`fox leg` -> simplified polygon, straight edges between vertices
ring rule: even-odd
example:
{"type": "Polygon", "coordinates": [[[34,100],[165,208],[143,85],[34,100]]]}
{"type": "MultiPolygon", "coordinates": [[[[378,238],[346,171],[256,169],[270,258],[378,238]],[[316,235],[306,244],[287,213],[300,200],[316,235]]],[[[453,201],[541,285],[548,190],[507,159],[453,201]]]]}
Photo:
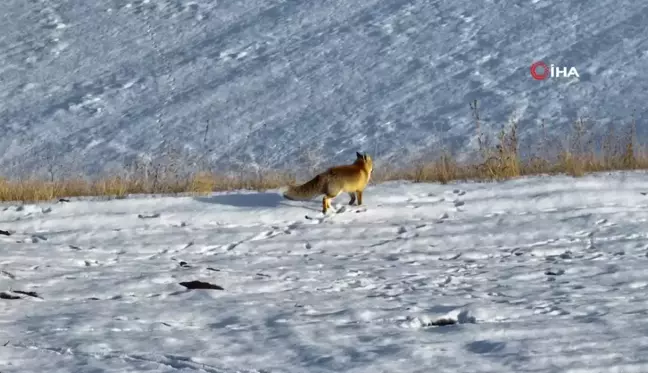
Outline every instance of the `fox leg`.
{"type": "Polygon", "coordinates": [[[353,205],[356,201],[356,196],[355,192],[350,192],[349,194],[351,198],[350,203],[349,201],[349,205],[353,205]]]}
{"type": "Polygon", "coordinates": [[[327,213],[328,209],[332,208],[331,207],[331,199],[334,198],[335,198],[335,196],[325,195],[323,199],[322,209],[322,213],[325,214],[327,213]]]}
{"type": "Polygon", "coordinates": [[[331,208],[331,200],[337,197],[337,196],[343,191],[339,190],[335,193],[327,192],[324,197],[323,200],[323,209],[322,211],[325,215],[327,210],[331,208]]]}
{"type": "Polygon", "coordinates": [[[328,210],[328,206],[330,202],[327,196],[324,196],[322,202],[322,213],[325,214],[326,214],[327,210],[328,210]]]}
{"type": "Polygon", "coordinates": [[[358,191],[356,192],[358,201],[358,205],[362,205],[362,203],[363,191],[358,191]]]}

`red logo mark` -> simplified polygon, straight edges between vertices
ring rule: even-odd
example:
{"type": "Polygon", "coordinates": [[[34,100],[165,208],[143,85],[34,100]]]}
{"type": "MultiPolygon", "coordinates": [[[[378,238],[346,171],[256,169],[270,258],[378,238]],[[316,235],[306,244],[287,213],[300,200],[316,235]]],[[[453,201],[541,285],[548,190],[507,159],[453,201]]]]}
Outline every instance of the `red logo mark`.
{"type": "Polygon", "coordinates": [[[543,80],[547,78],[550,74],[550,70],[548,66],[544,62],[540,61],[533,63],[530,68],[530,72],[532,76],[535,80],[543,80]],[[538,68],[542,68],[542,73],[538,73],[538,68]]]}

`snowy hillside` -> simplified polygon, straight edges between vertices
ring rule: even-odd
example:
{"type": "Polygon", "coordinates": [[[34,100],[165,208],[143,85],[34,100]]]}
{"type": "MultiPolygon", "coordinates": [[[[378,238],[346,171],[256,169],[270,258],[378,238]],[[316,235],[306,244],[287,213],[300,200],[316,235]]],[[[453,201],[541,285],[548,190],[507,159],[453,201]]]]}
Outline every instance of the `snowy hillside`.
{"type": "Polygon", "coordinates": [[[331,157],[326,162],[343,161],[356,150],[374,152],[381,159],[416,156],[437,150],[439,144],[466,150],[474,133],[468,102],[479,99],[486,124],[499,128],[511,115],[522,118],[522,139],[535,135],[541,118],[546,118],[549,132],[564,138],[565,127],[579,115],[593,118],[598,129],[607,125],[606,120],[628,123],[635,108],[639,121],[646,119],[645,93],[648,89],[648,3],[641,0],[599,0],[595,4],[580,0],[488,1],[286,0],[255,1],[119,0],[103,1],[81,0],[0,1],[0,160],[4,174],[62,162],[90,171],[102,170],[135,154],[160,154],[163,141],[194,155],[209,154],[215,166],[252,159],[265,167],[292,165],[307,151],[331,157]],[[529,71],[530,64],[538,59],[557,66],[575,66],[581,79],[532,80],[529,71]]]}
{"type": "Polygon", "coordinates": [[[648,246],[646,231],[648,215],[647,174],[581,177],[532,178],[495,184],[434,185],[390,183],[368,189],[365,206],[343,207],[347,201],[340,196],[337,213],[324,220],[303,218],[316,213],[320,203],[285,201],[277,193],[219,194],[207,197],[86,201],[22,206],[6,205],[0,212],[0,227],[12,235],[0,235],[0,296],[0,312],[0,372],[103,372],[431,372],[542,372],[648,372],[646,321],[648,246]],[[187,290],[179,282],[204,281],[221,289],[187,290]]]}

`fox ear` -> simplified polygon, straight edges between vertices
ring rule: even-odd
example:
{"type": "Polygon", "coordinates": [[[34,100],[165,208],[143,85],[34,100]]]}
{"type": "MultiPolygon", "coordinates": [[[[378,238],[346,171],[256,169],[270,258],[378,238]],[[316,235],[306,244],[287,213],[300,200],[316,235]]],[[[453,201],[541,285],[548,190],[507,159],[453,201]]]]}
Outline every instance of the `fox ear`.
{"type": "Polygon", "coordinates": [[[366,160],[368,159],[368,157],[366,153],[363,154],[363,159],[366,160]]]}
{"type": "Polygon", "coordinates": [[[364,159],[364,158],[363,154],[362,154],[358,152],[356,152],[357,158],[360,159],[364,159]]]}

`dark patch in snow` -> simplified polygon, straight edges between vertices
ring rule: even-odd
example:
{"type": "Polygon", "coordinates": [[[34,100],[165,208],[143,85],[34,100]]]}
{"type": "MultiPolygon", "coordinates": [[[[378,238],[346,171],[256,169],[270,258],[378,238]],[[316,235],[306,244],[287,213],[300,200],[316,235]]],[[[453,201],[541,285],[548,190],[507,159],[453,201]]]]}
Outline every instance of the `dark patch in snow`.
{"type": "Polygon", "coordinates": [[[146,215],[142,214],[138,214],[138,218],[143,219],[148,219],[161,217],[159,213],[154,213],[156,214],[146,215]]]}
{"type": "Polygon", "coordinates": [[[190,290],[197,289],[223,290],[224,290],[224,288],[218,285],[216,285],[205,282],[194,280],[195,281],[183,282],[179,283],[180,285],[185,287],[190,290]]]}

